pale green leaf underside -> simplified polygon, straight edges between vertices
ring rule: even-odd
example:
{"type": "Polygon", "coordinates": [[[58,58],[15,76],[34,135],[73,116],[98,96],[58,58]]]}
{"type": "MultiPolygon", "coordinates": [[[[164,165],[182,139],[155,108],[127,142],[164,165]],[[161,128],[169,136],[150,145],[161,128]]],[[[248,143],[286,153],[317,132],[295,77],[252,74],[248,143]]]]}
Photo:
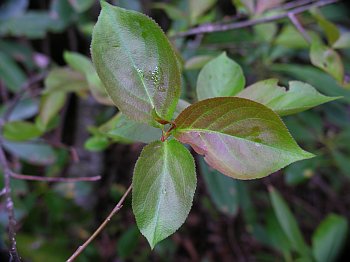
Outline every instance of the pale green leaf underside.
{"type": "Polygon", "coordinates": [[[204,100],[194,104],[185,109],[175,120],[177,128],[174,136],[183,143],[187,143],[191,145],[197,153],[204,155],[207,163],[224,174],[239,179],[252,179],[266,176],[276,171],[293,162],[312,157],[313,155],[301,149],[294,140],[281,120],[275,112],[261,104],[250,100],[234,97],[221,97],[204,100]]]}
{"type": "Polygon", "coordinates": [[[141,232],[147,239],[152,248],[159,242],[175,232],[184,222],[191,208],[196,185],[195,166],[193,157],[189,152],[182,144],[175,140],[162,142],[158,141],[145,146],[136,164],[133,179],[133,191],[132,204],[137,224],[141,232]]]}
{"type": "Polygon", "coordinates": [[[156,140],[160,140],[161,134],[161,129],[153,127],[149,125],[142,123],[134,121],[128,118],[123,114],[119,112],[119,113],[105,124],[100,127],[100,132],[101,131],[111,138],[118,142],[128,143],[137,142],[149,143],[156,140]]]}
{"type": "Polygon", "coordinates": [[[227,57],[225,52],[208,62],[202,69],[199,74],[197,82],[197,94],[198,100],[201,100],[214,97],[233,96],[242,90],[245,84],[245,80],[242,69],[236,62],[231,59],[227,57]]]}
{"type": "Polygon", "coordinates": [[[297,81],[293,81],[289,82],[289,88],[288,92],[284,87],[278,86],[278,79],[270,79],[266,80],[260,81],[248,87],[239,93],[236,97],[246,98],[260,103],[270,108],[281,116],[289,115],[301,112],[324,103],[338,99],[340,97],[328,97],[321,94],[313,87],[311,85],[297,81]]]}
{"type": "Polygon", "coordinates": [[[134,120],[149,123],[153,122],[153,110],[160,118],[171,121],[180,93],[181,79],[176,57],[170,43],[161,29],[152,19],[140,13],[112,6],[102,1],[102,10],[93,32],[91,49],[92,53],[92,58],[99,76],[112,100],[119,109],[130,118],[134,120]]]}

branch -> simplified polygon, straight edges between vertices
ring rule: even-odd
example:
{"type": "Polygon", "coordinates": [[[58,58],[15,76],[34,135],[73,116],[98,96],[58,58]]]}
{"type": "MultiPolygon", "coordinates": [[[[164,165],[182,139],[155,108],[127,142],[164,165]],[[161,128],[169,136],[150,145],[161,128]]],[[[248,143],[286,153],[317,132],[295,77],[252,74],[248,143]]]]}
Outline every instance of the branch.
{"type": "Polygon", "coordinates": [[[122,205],[127,196],[130,192],[132,188],[132,186],[131,184],[120,200],[111,212],[103,222],[89,238],[89,239],[85,240],[87,241],[77,249],[74,253],[66,262],[73,262],[82,252],[96,237],[105,227],[113,216],[121,209],[123,205],[122,205]]]}
{"type": "Polygon", "coordinates": [[[11,172],[10,175],[13,178],[23,180],[37,181],[48,182],[71,182],[92,181],[96,181],[101,179],[101,176],[83,177],[72,178],[58,177],[45,177],[28,175],[20,174],[9,171],[11,172]]]}
{"type": "Polygon", "coordinates": [[[340,0],[322,0],[317,2],[295,8],[285,13],[279,14],[272,16],[261,18],[253,19],[245,21],[228,24],[208,24],[197,27],[184,32],[180,32],[173,35],[172,38],[177,37],[183,37],[192,35],[208,33],[219,32],[237,29],[241,28],[250,27],[255,25],[260,24],[276,21],[281,19],[286,18],[291,14],[295,15],[296,14],[302,13],[311,9],[311,8],[324,6],[338,2],[340,0]]]}
{"type": "Polygon", "coordinates": [[[11,189],[10,185],[11,171],[8,164],[5,154],[1,146],[2,141],[0,139],[0,165],[1,165],[3,169],[4,181],[4,187],[5,191],[4,192],[6,204],[6,209],[8,216],[8,235],[10,243],[10,247],[9,251],[10,257],[10,261],[19,262],[21,261],[19,255],[17,251],[17,246],[15,238],[16,232],[16,223],[14,211],[14,206],[13,201],[11,197],[11,189]]]}
{"type": "Polygon", "coordinates": [[[309,44],[311,43],[311,39],[309,35],[303,27],[294,13],[290,13],[289,12],[288,17],[295,27],[300,33],[303,37],[309,44]]]}

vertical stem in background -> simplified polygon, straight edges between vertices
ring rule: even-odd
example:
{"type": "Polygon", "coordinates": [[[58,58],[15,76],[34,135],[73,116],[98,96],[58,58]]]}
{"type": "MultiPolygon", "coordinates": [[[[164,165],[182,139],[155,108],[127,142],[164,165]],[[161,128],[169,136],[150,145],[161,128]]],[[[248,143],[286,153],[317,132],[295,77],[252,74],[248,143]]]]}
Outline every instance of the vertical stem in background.
{"type": "Polygon", "coordinates": [[[16,223],[14,211],[14,206],[13,201],[11,195],[11,189],[10,185],[11,175],[11,171],[8,165],[8,163],[4,152],[1,146],[2,142],[0,140],[0,165],[2,166],[4,178],[4,187],[5,191],[4,192],[6,204],[6,209],[8,216],[8,227],[9,247],[10,261],[18,262],[21,261],[19,255],[17,251],[17,247],[15,238],[16,232],[16,223]]]}

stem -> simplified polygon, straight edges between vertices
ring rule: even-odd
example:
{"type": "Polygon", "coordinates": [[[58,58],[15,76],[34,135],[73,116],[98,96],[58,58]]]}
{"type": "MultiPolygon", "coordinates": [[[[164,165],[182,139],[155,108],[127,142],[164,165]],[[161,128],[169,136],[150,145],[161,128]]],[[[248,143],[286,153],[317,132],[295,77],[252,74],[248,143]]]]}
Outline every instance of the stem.
{"type": "Polygon", "coordinates": [[[9,247],[10,247],[9,251],[10,259],[9,261],[20,262],[20,257],[17,251],[17,246],[15,238],[16,232],[16,223],[14,211],[14,206],[13,201],[11,195],[11,189],[10,185],[11,171],[8,164],[5,154],[1,146],[2,141],[0,139],[0,163],[3,169],[4,177],[4,192],[6,204],[6,209],[8,216],[8,227],[9,247]]]}
{"type": "Polygon", "coordinates": [[[72,178],[58,177],[46,177],[27,175],[19,174],[12,172],[10,174],[12,178],[23,180],[39,181],[46,182],[72,182],[91,181],[96,181],[101,179],[101,176],[83,177],[72,178]]]}
{"type": "Polygon", "coordinates": [[[184,32],[180,32],[173,35],[172,37],[182,37],[199,34],[217,32],[225,31],[242,28],[253,26],[259,24],[271,22],[285,18],[286,18],[291,14],[297,14],[302,13],[309,10],[314,7],[320,7],[338,2],[340,0],[322,0],[317,2],[316,2],[303,6],[298,7],[291,10],[285,13],[279,14],[272,16],[261,18],[253,19],[245,21],[227,24],[206,24],[202,26],[196,27],[184,32]]]}
{"type": "Polygon", "coordinates": [[[295,27],[300,33],[303,37],[309,44],[311,43],[311,39],[310,37],[299,21],[297,17],[296,17],[294,13],[290,13],[289,12],[288,17],[295,27]]]}
{"type": "Polygon", "coordinates": [[[74,253],[66,262],[71,262],[75,260],[82,252],[96,237],[105,227],[113,216],[115,214],[121,209],[123,205],[122,205],[127,196],[130,192],[132,188],[132,186],[131,184],[120,200],[111,212],[103,222],[89,238],[89,239],[86,240],[83,245],[80,246],[74,253]]]}

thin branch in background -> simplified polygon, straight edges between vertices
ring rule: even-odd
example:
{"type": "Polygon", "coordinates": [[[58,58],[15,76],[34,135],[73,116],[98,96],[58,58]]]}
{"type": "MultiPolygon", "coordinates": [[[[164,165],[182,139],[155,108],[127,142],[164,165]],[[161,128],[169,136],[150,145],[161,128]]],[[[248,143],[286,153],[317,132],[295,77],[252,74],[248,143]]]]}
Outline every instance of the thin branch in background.
{"type": "Polygon", "coordinates": [[[68,183],[73,182],[80,182],[85,181],[90,182],[97,181],[101,179],[101,176],[83,177],[72,178],[58,177],[48,177],[36,176],[20,174],[17,173],[11,172],[11,177],[16,179],[25,180],[35,181],[48,182],[64,182],[68,183]]]}
{"type": "Polygon", "coordinates": [[[11,175],[11,171],[9,167],[7,159],[3,150],[1,146],[1,139],[0,142],[0,165],[2,166],[4,179],[4,186],[5,192],[4,192],[6,204],[6,209],[8,217],[8,229],[9,245],[9,249],[10,261],[19,262],[21,261],[20,257],[17,250],[17,246],[15,237],[16,233],[16,223],[14,211],[14,206],[13,201],[11,195],[11,189],[10,185],[11,175]]]}
{"type": "Polygon", "coordinates": [[[131,184],[120,200],[111,212],[103,222],[97,229],[89,238],[89,239],[85,241],[83,245],[80,246],[66,262],[71,262],[75,260],[82,252],[96,237],[105,227],[111,219],[122,207],[125,200],[127,196],[130,192],[132,188],[132,186],[131,184]]]}
{"type": "Polygon", "coordinates": [[[237,29],[254,26],[254,25],[266,23],[275,21],[286,18],[291,14],[297,14],[305,12],[315,7],[320,7],[329,5],[340,1],[338,0],[321,0],[323,1],[314,2],[308,5],[298,7],[284,13],[262,18],[255,19],[227,24],[206,24],[189,30],[184,32],[180,32],[173,35],[172,38],[178,37],[182,37],[199,34],[218,32],[227,31],[237,29]]]}
{"type": "Polygon", "coordinates": [[[291,9],[313,3],[318,2],[314,0],[293,0],[295,1],[291,1],[274,8],[272,8],[272,10],[279,9],[286,10],[291,9]]]}
{"type": "Polygon", "coordinates": [[[300,33],[303,37],[309,44],[311,43],[311,39],[309,35],[303,27],[294,13],[290,13],[289,12],[288,17],[295,27],[300,33]]]}

